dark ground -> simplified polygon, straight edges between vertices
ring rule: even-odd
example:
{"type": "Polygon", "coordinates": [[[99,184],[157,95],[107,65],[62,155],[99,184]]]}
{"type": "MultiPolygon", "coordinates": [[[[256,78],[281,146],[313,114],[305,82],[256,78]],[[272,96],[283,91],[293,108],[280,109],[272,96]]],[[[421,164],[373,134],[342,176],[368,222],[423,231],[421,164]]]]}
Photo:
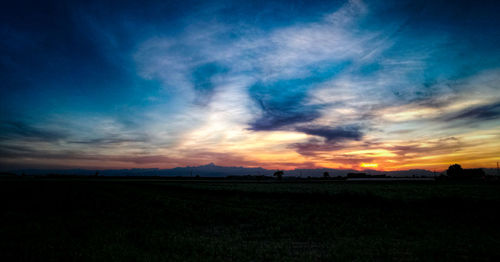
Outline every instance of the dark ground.
{"type": "Polygon", "coordinates": [[[337,182],[296,183],[205,181],[206,182],[146,180],[10,178],[0,180],[0,261],[191,261],[271,261],[392,261],[500,261],[500,185],[481,183],[470,184],[443,182],[369,182],[365,183],[337,182]]]}

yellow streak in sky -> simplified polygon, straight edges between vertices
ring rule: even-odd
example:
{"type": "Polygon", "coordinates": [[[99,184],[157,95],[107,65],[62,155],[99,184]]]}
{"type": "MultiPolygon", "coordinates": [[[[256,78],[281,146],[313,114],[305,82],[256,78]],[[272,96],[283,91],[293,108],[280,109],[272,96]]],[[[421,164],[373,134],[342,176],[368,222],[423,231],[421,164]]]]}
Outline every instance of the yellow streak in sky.
{"type": "Polygon", "coordinates": [[[385,149],[367,149],[365,150],[361,150],[353,151],[345,153],[347,155],[365,155],[373,157],[394,157],[397,155],[385,149]]]}
{"type": "Polygon", "coordinates": [[[366,168],[377,168],[378,166],[378,164],[376,163],[361,163],[361,165],[359,166],[366,168]]]}

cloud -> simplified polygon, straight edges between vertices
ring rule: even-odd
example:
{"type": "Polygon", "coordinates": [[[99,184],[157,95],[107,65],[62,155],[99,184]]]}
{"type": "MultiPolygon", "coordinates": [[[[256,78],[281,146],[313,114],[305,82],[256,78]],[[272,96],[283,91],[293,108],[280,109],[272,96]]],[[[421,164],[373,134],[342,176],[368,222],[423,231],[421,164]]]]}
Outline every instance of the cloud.
{"type": "MultiPolygon", "coordinates": [[[[300,100],[300,98],[290,97],[290,94],[283,95],[289,97],[280,97],[279,101],[276,96],[268,99],[265,94],[260,97],[257,100],[261,110],[259,117],[249,123],[249,129],[255,131],[260,131],[279,130],[294,124],[310,122],[318,118],[320,114],[315,106],[305,106],[300,100]]],[[[254,98],[259,96],[254,94],[254,98]]]]}
{"type": "Polygon", "coordinates": [[[52,142],[60,140],[68,137],[68,134],[64,132],[38,127],[32,125],[17,121],[7,121],[1,123],[0,128],[0,136],[3,140],[20,139],[24,141],[37,141],[52,142]]]}
{"type": "Polygon", "coordinates": [[[331,142],[326,143],[319,139],[310,139],[306,142],[290,144],[288,147],[295,150],[300,154],[304,156],[312,157],[316,157],[320,154],[325,152],[329,152],[336,151],[346,148],[348,146],[341,143],[331,142]]]}
{"type": "Polygon", "coordinates": [[[444,154],[458,151],[458,150],[467,145],[458,138],[456,137],[447,137],[435,140],[427,141],[423,144],[422,141],[408,141],[403,145],[397,145],[389,147],[384,147],[388,150],[397,154],[402,157],[401,161],[407,161],[417,157],[433,155],[434,154],[444,154]]]}
{"type": "MultiPolygon", "coordinates": [[[[287,147],[294,149],[300,154],[307,157],[313,157],[318,160],[321,159],[325,160],[325,157],[321,154],[335,152],[354,146],[350,141],[361,141],[363,134],[358,126],[340,126],[336,127],[320,126],[304,126],[296,128],[296,131],[315,136],[325,138],[323,139],[312,138],[305,142],[291,144],[287,147]]],[[[339,158],[334,161],[339,161],[339,158]]]]}
{"type": "Polygon", "coordinates": [[[112,145],[112,146],[125,144],[130,143],[140,143],[149,142],[149,138],[148,140],[147,137],[133,136],[135,137],[127,138],[114,137],[102,138],[98,138],[83,140],[69,140],[68,143],[81,144],[89,145],[94,146],[101,147],[108,146],[112,145]]]}
{"type": "Polygon", "coordinates": [[[205,105],[209,102],[214,93],[215,88],[217,83],[217,77],[229,70],[225,67],[216,63],[208,63],[197,67],[193,71],[192,76],[192,80],[196,94],[195,103],[205,105]]]}
{"type": "MultiPolygon", "coordinates": [[[[6,22],[0,29],[2,52],[0,67],[6,88],[2,89],[0,144],[5,158],[62,160],[66,156],[93,165],[101,160],[120,165],[187,164],[191,159],[203,162],[233,162],[248,165],[267,164],[272,165],[300,163],[307,165],[357,165],[359,161],[379,160],[392,167],[408,160],[426,164],[426,151],[434,157],[476,146],[461,135],[473,130],[496,130],[500,113],[498,46],[497,24],[490,4],[470,5],[464,14],[464,2],[451,7],[443,3],[415,4],[411,1],[395,2],[350,0],[337,2],[307,3],[264,1],[252,4],[219,2],[187,3],[139,3],[143,11],[137,12],[137,3],[104,4],[89,2],[54,9],[50,14],[33,15],[41,12],[20,6],[16,13],[4,8],[6,22]],[[462,142],[438,141],[444,137],[455,137],[462,142]]],[[[495,139],[488,136],[488,144],[493,144],[495,139]]]]}
{"type": "Polygon", "coordinates": [[[266,110],[263,117],[260,118],[255,121],[250,123],[251,128],[250,126],[249,130],[258,131],[262,131],[279,130],[285,127],[293,124],[309,122],[314,120],[320,116],[319,112],[314,111],[294,110],[285,111],[281,110],[266,110]]]}
{"type": "Polygon", "coordinates": [[[477,106],[472,108],[468,108],[446,119],[447,121],[460,120],[475,121],[479,121],[492,120],[500,118],[500,101],[495,103],[486,105],[477,106]]]}
{"type": "Polygon", "coordinates": [[[177,93],[185,99],[199,105],[206,106],[212,96],[227,80],[244,74],[253,79],[246,87],[255,104],[253,108],[258,110],[254,119],[249,122],[249,130],[258,131],[280,130],[296,124],[310,122],[320,117],[322,104],[311,105],[308,101],[308,91],[316,85],[331,78],[349,66],[350,60],[364,57],[371,52],[363,46],[374,41],[377,33],[363,33],[356,30],[348,30],[349,27],[356,28],[356,19],[366,14],[366,6],[360,1],[349,1],[336,11],[313,22],[301,23],[268,31],[260,30],[247,26],[223,24],[219,22],[207,23],[193,23],[179,37],[152,38],[141,45],[134,57],[138,65],[139,74],[147,79],[160,78],[167,89],[177,93]]]}
{"type": "Polygon", "coordinates": [[[335,141],[348,140],[359,140],[363,137],[359,127],[354,126],[336,127],[312,126],[308,126],[304,127],[299,127],[295,130],[308,134],[323,137],[325,138],[327,142],[335,141]]]}

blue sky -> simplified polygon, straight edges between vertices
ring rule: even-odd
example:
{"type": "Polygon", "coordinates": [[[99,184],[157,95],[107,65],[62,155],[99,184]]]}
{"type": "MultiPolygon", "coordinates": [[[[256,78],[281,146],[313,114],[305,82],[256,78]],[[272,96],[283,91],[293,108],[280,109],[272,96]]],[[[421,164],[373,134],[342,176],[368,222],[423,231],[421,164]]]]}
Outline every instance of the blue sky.
{"type": "Polygon", "coordinates": [[[0,163],[4,169],[27,167],[93,168],[170,167],[214,162],[223,165],[261,166],[271,168],[317,167],[359,168],[366,164],[378,164],[380,169],[443,168],[456,161],[472,167],[493,167],[500,152],[500,64],[500,21],[497,17],[500,5],[494,1],[351,1],[109,1],[61,1],[8,3],[1,11],[0,38],[0,75],[2,82],[0,92],[0,163]]]}

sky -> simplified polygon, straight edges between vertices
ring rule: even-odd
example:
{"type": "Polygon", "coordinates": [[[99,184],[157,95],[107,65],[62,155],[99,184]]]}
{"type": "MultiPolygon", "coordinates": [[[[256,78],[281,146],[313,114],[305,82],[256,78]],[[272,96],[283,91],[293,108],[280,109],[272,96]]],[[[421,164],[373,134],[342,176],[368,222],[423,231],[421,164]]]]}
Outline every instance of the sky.
{"type": "Polygon", "coordinates": [[[164,168],[211,163],[223,166],[263,167],[272,169],[319,168],[398,170],[415,169],[442,170],[456,162],[466,168],[495,167],[500,158],[500,4],[494,1],[370,1],[366,0],[298,1],[187,1],[13,1],[3,4],[0,14],[0,169],[37,168],[164,168]]]}

